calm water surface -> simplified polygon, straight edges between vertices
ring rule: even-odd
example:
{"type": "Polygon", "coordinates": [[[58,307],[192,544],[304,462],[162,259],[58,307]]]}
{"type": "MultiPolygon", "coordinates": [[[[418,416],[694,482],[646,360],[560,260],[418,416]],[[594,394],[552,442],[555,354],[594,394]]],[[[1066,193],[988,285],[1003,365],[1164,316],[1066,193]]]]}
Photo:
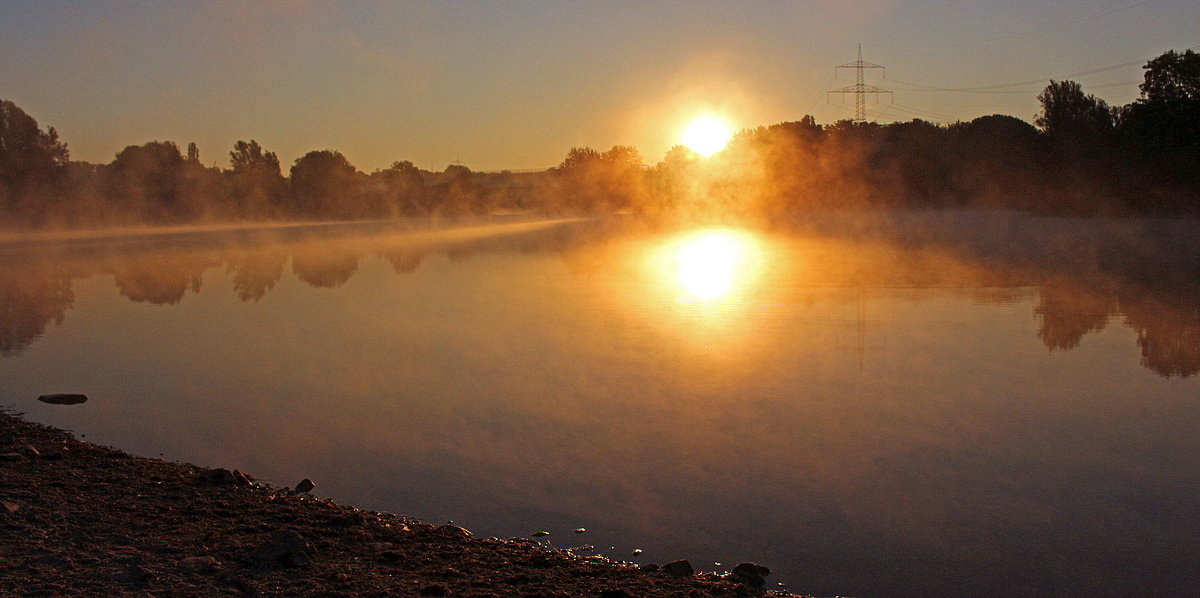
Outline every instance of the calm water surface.
{"type": "Polygon", "coordinates": [[[1081,221],[1004,214],[894,214],[865,217],[825,216],[763,232],[731,227],[665,228],[624,221],[501,222],[418,231],[367,225],[0,244],[0,405],[134,453],[244,469],[277,486],[312,477],[321,496],[436,522],[453,520],[480,535],[523,536],[544,528],[557,548],[590,544],[610,558],[660,563],[686,557],[701,570],[725,571],[744,559],[772,567],[770,582],[807,594],[871,596],[1159,596],[1192,594],[1200,582],[1200,237],[1195,222],[1081,221]],[[42,405],[34,397],[52,392],[86,392],[89,402],[73,406],[42,405]]]}

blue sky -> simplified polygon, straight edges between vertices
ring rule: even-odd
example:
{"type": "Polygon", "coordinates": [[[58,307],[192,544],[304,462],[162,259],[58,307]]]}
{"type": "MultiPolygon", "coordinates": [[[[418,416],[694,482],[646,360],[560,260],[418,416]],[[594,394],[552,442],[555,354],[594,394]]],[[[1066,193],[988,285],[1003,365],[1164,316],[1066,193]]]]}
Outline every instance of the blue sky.
{"type": "Polygon", "coordinates": [[[1035,97],[1049,79],[1072,78],[1113,105],[1136,99],[1144,61],[1168,50],[1200,46],[1200,4],[1193,0],[1055,2],[1011,0],[943,2],[910,0],[782,2],[325,2],[295,0],[267,2],[0,2],[0,98],[13,100],[43,124],[56,126],[78,160],[109,162],[124,146],[154,140],[198,143],[203,161],[225,166],[234,141],[253,138],[279,155],[285,168],[310,149],[337,149],[366,172],[402,159],[438,171],[457,158],[476,170],[543,168],[557,164],[572,146],[636,145],[648,163],[658,162],[695,115],[712,112],[737,128],[795,120],[812,113],[821,124],[853,116],[853,103],[825,92],[853,83],[851,70],[836,78],[834,66],[853,61],[860,42],[867,61],[886,66],[886,79],[873,70],[866,82],[895,91],[891,99],[869,104],[868,118],[882,122],[918,118],[945,123],[1001,112],[1031,121],[1039,108],[1035,97]]]}

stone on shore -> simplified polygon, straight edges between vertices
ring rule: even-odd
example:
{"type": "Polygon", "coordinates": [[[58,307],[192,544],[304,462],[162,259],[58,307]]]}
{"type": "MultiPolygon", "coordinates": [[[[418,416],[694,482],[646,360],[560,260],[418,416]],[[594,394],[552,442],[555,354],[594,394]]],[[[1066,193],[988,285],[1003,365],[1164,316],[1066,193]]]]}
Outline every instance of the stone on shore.
{"type": "Polygon", "coordinates": [[[211,469],[201,474],[202,479],[214,485],[224,485],[247,486],[251,484],[250,479],[238,470],[229,471],[223,468],[211,469]]]}
{"type": "Polygon", "coordinates": [[[743,562],[734,567],[731,573],[733,580],[748,586],[757,587],[761,587],[765,585],[765,577],[771,574],[770,568],[749,562],[743,562]]]}
{"type": "Polygon", "coordinates": [[[679,560],[668,563],[662,566],[662,571],[663,571],[673,576],[680,577],[688,576],[694,574],[695,570],[688,560],[679,560]]]}

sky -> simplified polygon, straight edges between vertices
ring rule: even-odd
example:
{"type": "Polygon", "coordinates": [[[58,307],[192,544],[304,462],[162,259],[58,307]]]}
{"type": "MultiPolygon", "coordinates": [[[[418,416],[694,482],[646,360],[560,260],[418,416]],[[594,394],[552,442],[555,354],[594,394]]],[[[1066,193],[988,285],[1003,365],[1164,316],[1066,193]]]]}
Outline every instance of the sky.
{"type": "Polygon", "coordinates": [[[253,139],[279,156],[284,172],[307,151],[335,149],[366,173],[403,159],[437,172],[456,160],[477,171],[543,169],[559,164],[571,147],[636,146],[647,164],[659,162],[694,117],[709,113],[737,129],[797,120],[810,113],[821,124],[854,117],[853,96],[827,93],[854,84],[855,70],[834,68],[855,61],[860,43],[864,60],[887,68],[864,70],[865,82],[894,93],[868,97],[867,119],[883,123],[916,119],[947,123],[1001,113],[1032,121],[1038,110],[1037,94],[1052,79],[1078,80],[1086,91],[1116,106],[1135,100],[1146,61],[1170,49],[1200,48],[1200,4],[1194,0],[1109,1],[981,0],[817,0],[804,2],[518,1],[476,2],[166,1],[0,1],[0,99],[11,100],[45,126],[55,127],[76,160],[108,164],[123,147],[152,141],[197,142],[203,162],[228,168],[228,152],[236,141],[253,139]]]}

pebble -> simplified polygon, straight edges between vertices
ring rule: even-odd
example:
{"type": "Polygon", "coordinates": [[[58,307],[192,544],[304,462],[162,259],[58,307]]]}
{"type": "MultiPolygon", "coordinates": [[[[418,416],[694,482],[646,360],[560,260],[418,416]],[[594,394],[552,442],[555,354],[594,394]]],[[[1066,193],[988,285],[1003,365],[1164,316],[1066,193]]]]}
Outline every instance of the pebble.
{"type": "Polygon", "coordinates": [[[315,485],[310,479],[306,478],[302,480],[295,486],[294,491],[297,493],[306,493],[311,492],[315,487],[315,485]]]}
{"type": "Polygon", "coordinates": [[[575,533],[577,534],[581,534],[586,532],[586,528],[582,528],[582,527],[574,530],[575,533]]]}
{"type": "Polygon", "coordinates": [[[546,531],[538,531],[531,534],[530,533],[530,537],[544,537],[550,535],[550,533],[546,531]]]}

